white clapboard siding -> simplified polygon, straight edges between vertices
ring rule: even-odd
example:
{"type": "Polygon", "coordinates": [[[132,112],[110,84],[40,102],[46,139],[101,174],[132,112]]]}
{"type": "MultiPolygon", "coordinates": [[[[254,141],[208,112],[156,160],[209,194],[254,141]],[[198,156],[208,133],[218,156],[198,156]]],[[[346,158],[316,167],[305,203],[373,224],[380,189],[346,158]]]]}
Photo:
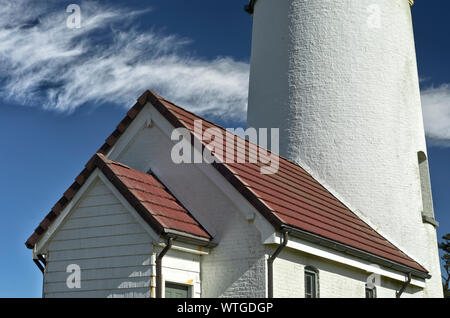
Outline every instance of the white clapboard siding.
{"type": "Polygon", "coordinates": [[[141,233],[146,233],[139,224],[135,223],[128,223],[130,224],[125,224],[108,226],[104,226],[95,228],[75,229],[65,229],[58,231],[57,236],[55,236],[55,240],[85,239],[89,238],[108,237],[114,235],[121,235],[141,233]]]}
{"type": "Polygon", "coordinates": [[[89,218],[84,218],[68,219],[64,226],[64,229],[85,229],[95,227],[109,226],[125,224],[129,224],[133,221],[128,214],[122,214],[107,215],[99,216],[93,216],[89,218]]]}
{"type": "Polygon", "coordinates": [[[116,197],[111,193],[110,194],[94,195],[89,195],[85,196],[82,202],[80,202],[79,207],[83,208],[88,207],[94,207],[101,206],[106,204],[110,204],[114,202],[118,202],[116,197]]]}
{"type": "MultiPolygon", "coordinates": [[[[126,278],[113,279],[91,280],[81,280],[81,290],[103,290],[118,289],[122,288],[125,289],[150,287],[150,279],[143,279],[140,277],[124,277],[126,278]]],[[[65,281],[63,282],[46,282],[46,292],[52,293],[61,292],[65,292],[70,290],[67,286],[65,281]]]]}
{"type": "Polygon", "coordinates": [[[106,290],[79,291],[72,290],[67,292],[62,292],[50,293],[46,294],[46,298],[81,298],[79,297],[88,298],[150,298],[150,289],[146,287],[144,288],[118,289],[106,290]]]}
{"type": "MultiPolygon", "coordinates": [[[[123,212],[123,206],[120,204],[115,203],[113,204],[104,204],[106,205],[96,207],[96,215],[98,216],[107,215],[122,214],[123,212]]],[[[73,219],[89,217],[92,217],[92,211],[91,207],[86,207],[84,208],[78,207],[77,212],[77,214],[72,216],[73,219]]]]}
{"type": "Polygon", "coordinates": [[[152,242],[149,234],[136,219],[121,203],[108,187],[99,178],[86,192],[73,210],[51,239],[48,245],[48,262],[44,279],[44,297],[150,297],[150,278],[151,272],[150,261],[153,250],[152,242]],[[66,281],[70,274],[65,271],[70,264],[77,264],[81,269],[81,289],[71,289],[67,286],[66,281]]]}
{"type": "MultiPolygon", "coordinates": [[[[149,266],[142,265],[144,266],[136,266],[133,273],[129,274],[129,267],[115,267],[99,269],[87,269],[83,270],[82,275],[82,279],[83,281],[99,279],[113,279],[117,278],[138,277],[145,277],[151,275],[151,270],[149,266]]],[[[53,282],[65,282],[67,279],[67,273],[64,271],[58,272],[55,271],[47,273],[47,280],[53,282]]]]}
{"type": "Polygon", "coordinates": [[[98,258],[106,258],[120,256],[147,255],[149,252],[149,248],[148,244],[127,244],[129,245],[111,246],[105,247],[76,249],[61,251],[52,251],[51,258],[52,256],[52,260],[80,260],[98,258]]]}
{"type": "Polygon", "coordinates": [[[139,234],[133,234],[113,235],[102,237],[97,237],[94,241],[92,238],[76,239],[68,239],[59,241],[55,240],[52,241],[52,252],[58,251],[78,249],[85,248],[85,249],[103,247],[116,246],[138,244],[148,244],[148,233],[141,233],[139,234]]]}
{"type": "Polygon", "coordinates": [[[67,266],[71,264],[76,264],[80,266],[82,270],[85,269],[106,268],[117,267],[131,267],[145,265],[150,266],[150,255],[133,255],[131,256],[103,257],[93,258],[89,259],[71,260],[58,261],[50,259],[47,266],[47,271],[50,272],[57,271],[66,270],[67,266]]]}

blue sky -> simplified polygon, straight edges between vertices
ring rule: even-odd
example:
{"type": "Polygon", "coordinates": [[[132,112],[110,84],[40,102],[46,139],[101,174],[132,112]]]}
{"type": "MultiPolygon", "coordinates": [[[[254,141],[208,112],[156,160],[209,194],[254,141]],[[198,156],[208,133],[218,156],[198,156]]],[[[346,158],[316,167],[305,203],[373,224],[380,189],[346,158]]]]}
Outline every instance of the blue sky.
{"type": "MultiPolygon", "coordinates": [[[[31,260],[31,252],[25,248],[24,242],[81,170],[86,162],[112,131],[138,96],[147,88],[154,89],[165,97],[228,127],[244,124],[247,92],[251,34],[251,19],[242,9],[247,0],[216,1],[202,0],[93,1],[89,2],[43,1],[0,1],[0,141],[0,168],[1,238],[3,256],[0,260],[0,297],[41,297],[42,275],[31,260]],[[67,29],[65,22],[68,15],[65,10],[69,3],[79,3],[82,11],[82,29],[67,29]]],[[[450,4],[448,0],[425,1],[417,0],[413,10],[416,44],[426,129],[429,142],[429,156],[436,217],[442,223],[437,232],[439,237],[450,231],[450,167],[450,52],[448,15],[450,4]]]]}

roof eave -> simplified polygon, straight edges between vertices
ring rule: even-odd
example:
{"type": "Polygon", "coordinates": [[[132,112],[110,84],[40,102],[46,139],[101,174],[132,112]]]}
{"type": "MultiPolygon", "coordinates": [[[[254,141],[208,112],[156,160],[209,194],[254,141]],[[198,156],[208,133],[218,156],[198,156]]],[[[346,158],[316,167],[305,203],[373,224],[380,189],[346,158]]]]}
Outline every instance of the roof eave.
{"type": "Polygon", "coordinates": [[[172,238],[175,240],[204,247],[213,247],[217,246],[217,243],[212,242],[211,239],[199,236],[194,235],[176,230],[170,229],[166,229],[165,228],[164,233],[160,234],[166,239],[168,238],[172,238]]]}
{"type": "Polygon", "coordinates": [[[310,233],[294,227],[286,225],[282,225],[282,229],[288,231],[290,235],[318,245],[333,249],[342,253],[360,258],[371,262],[406,274],[411,273],[413,276],[424,279],[428,279],[432,276],[427,272],[422,271],[387,259],[352,247],[320,236],[312,233],[310,233]]]}

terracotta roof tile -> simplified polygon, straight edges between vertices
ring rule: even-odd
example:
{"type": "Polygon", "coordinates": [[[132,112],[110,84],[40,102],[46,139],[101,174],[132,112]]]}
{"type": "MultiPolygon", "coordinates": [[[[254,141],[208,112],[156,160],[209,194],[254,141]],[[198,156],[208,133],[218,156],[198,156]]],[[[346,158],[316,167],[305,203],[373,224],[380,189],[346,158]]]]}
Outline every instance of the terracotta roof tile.
{"type": "MultiPolygon", "coordinates": [[[[264,216],[278,230],[285,225],[304,231],[387,260],[427,274],[425,269],[382,236],[363,221],[300,166],[284,158],[279,155],[279,168],[276,173],[264,175],[259,173],[261,163],[249,163],[249,156],[255,154],[260,148],[237,136],[233,136],[235,141],[239,141],[245,146],[238,146],[234,158],[245,159],[246,163],[229,163],[223,162],[211,164],[264,216]]],[[[108,163],[116,173],[118,178],[128,187],[133,197],[137,198],[153,218],[157,218],[159,226],[182,229],[196,235],[210,237],[194,219],[190,220],[187,212],[180,211],[176,202],[162,208],[156,201],[167,199],[157,188],[150,194],[152,188],[157,182],[147,175],[134,171],[123,172],[124,166],[108,163]]],[[[106,154],[120,137],[148,101],[175,127],[185,127],[193,133],[194,120],[202,120],[203,130],[213,127],[220,129],[226,134],[231,134],[222,128],[169,102],[151,91],[146,91],[129,111],[103,146],[99,149],[99,153],[106,154]]],[[[72,186],[76,190],[84,183],[92,169],[95,160],[94,156],[72,186]]],[[[25,244],[31,249],[45,230],[46,224],[41,224],[25,244]]],[[[53,209],[57,215],[70,199],[64,196],[53,209]]],[[[222,153],[226,156],[225,140],[222,153]]]]}
{"type": "MultiPolygon", "coordinates": [[[[234,158],[246,158],[246,163],[232,163],[222,162],[215,165],[229,179],[235,176],[234,183],[241,183],[240,190],[249,190],[245,193],[255,196],[262,204],[254,205],[260,210],[266,208],[263,215],[272,214],[277,217],[270,219],[275,226],[287,225],[343,244],[351,247],[406,266],[422,272],[427,273],[426,269],[404,253],[372,228],[335,197],[306,171],[298,165],[284,158],[279,155],[279,170],[273,174],[260,174],[261,162],[250,163],[249,158],[259,147],[235,135],[235,141],[240,140],[245,146],[235,148],[234,158]]],[[[223,128],[189,112],[158,96],[152,103],[175,127],[183,126],[187,128],[194,134],[194,120],[202,120],[203,131],[208,128],[216,127],[228,134],[223,128]],[[172,116],[167,116],[167,112],[163,108],[167,109],[172,116]]],[[[222,149],[224,159],[226,156],[225,139],[222,149]]],[[[252,198],[251,202],[255,202],[255,198],[252,198]]]]}
{"type": "Polygon", "coordinates": [[[168,229],[177,231],[204,238],[211,239],[210,236],[194,218],[176,199],[156,177],[150,174],[143,173],[117,162],[109,160],[102,154],[98,152],[87,164],[88,167],[76,178],[76,182],[65,192],[63,196],[39,225],[26,242],[26,247],[33,248],[36,243],[45,232],[64,207],[73,197],[91,173],[98,167],[111,182],[136,210],[149,224],[159,234],[168,229]]]}
{"type": "Polygon", "coordinates": [[[134,198],[133,205],[139,204],[143,206],[147,212],[159,223],[166,229],[176,230],[182,232],[210,239],[210,236],[193,217],[177,200],[155,176],[135,170],[120,163],[108,160],[102,154],[97,155],[104,161],[114,174],[114,175],[126,188],[130,192],[134,198]]]}

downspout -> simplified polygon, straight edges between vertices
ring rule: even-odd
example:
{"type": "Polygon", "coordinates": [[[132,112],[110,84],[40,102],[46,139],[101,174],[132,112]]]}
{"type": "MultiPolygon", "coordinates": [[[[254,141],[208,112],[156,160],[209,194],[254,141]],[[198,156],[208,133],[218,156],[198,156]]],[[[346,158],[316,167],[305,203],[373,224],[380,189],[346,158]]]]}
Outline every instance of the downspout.
{"type": "Polygon", "coordinates": [[[45,270],[45,269],[43,265],[42,265],[38,259],[33,259],[34,263],[35,263],[42,273],[43,275],[45,270]]]}
{"type": "Polygon", "coordinates": [[[250,14],[253,14],[254,10],[254,6],[256,2],[256,0],[250,0],[249,4],[245,5],[244,8],[245,11],[250,14]]]}
{"type": "Polygon", "coordinates": [[[402,294],[408,286],[410,284],[411,280],[411,274],[410,271],[407,275],[407,281],[406,281],[398,292],[396,292],[396,298],[400,298],[402,294]]]}
{"type": "Polygon", "coordinates": [[[156,254],[157,253],[153,252],[151,258],[151,268],[150,287],[150,298],[156,298],[156,254]]]}
{"type": "Polygon", "coordinates": [[[45,258],[40,254],[36,256],[38,257],[37,258],[33,258],[34,263],[35,263],[42,273],[43,275],[45,272],[46,261],[45,258]]]}
{"type": "Polygon", "coordinates": [[[171,247],[172,246],[173,238],[169,237],[167,241],[167,243],[163,250],[161,251],[157,257],[156,262],[156,286],[157,284],[156,293],[157,293],[156,298],[162,298],[162,281],[162,259],[171,247]]]}
{"type": "Polygon", "coordinates": [[[287,244],[288,242],[288,232],[284,230],[283,235],[283,240],[279,246],[273,254],[269,257],[267,261],[268,269],[268,298],[273,298],[273,263],[274,261],[287,244]]]}
{"type": "Polygon", "coordinates": [[[34,247],[33,250],[33,261],[37,266],[42,273],[42,298],[45,298],[45,293],[44,295],[45,289],[45,272],[47,264],[46,258],[48,257],[46,255],[45,259],[42,254],[36,254],[36,247],[34,247]]]}

